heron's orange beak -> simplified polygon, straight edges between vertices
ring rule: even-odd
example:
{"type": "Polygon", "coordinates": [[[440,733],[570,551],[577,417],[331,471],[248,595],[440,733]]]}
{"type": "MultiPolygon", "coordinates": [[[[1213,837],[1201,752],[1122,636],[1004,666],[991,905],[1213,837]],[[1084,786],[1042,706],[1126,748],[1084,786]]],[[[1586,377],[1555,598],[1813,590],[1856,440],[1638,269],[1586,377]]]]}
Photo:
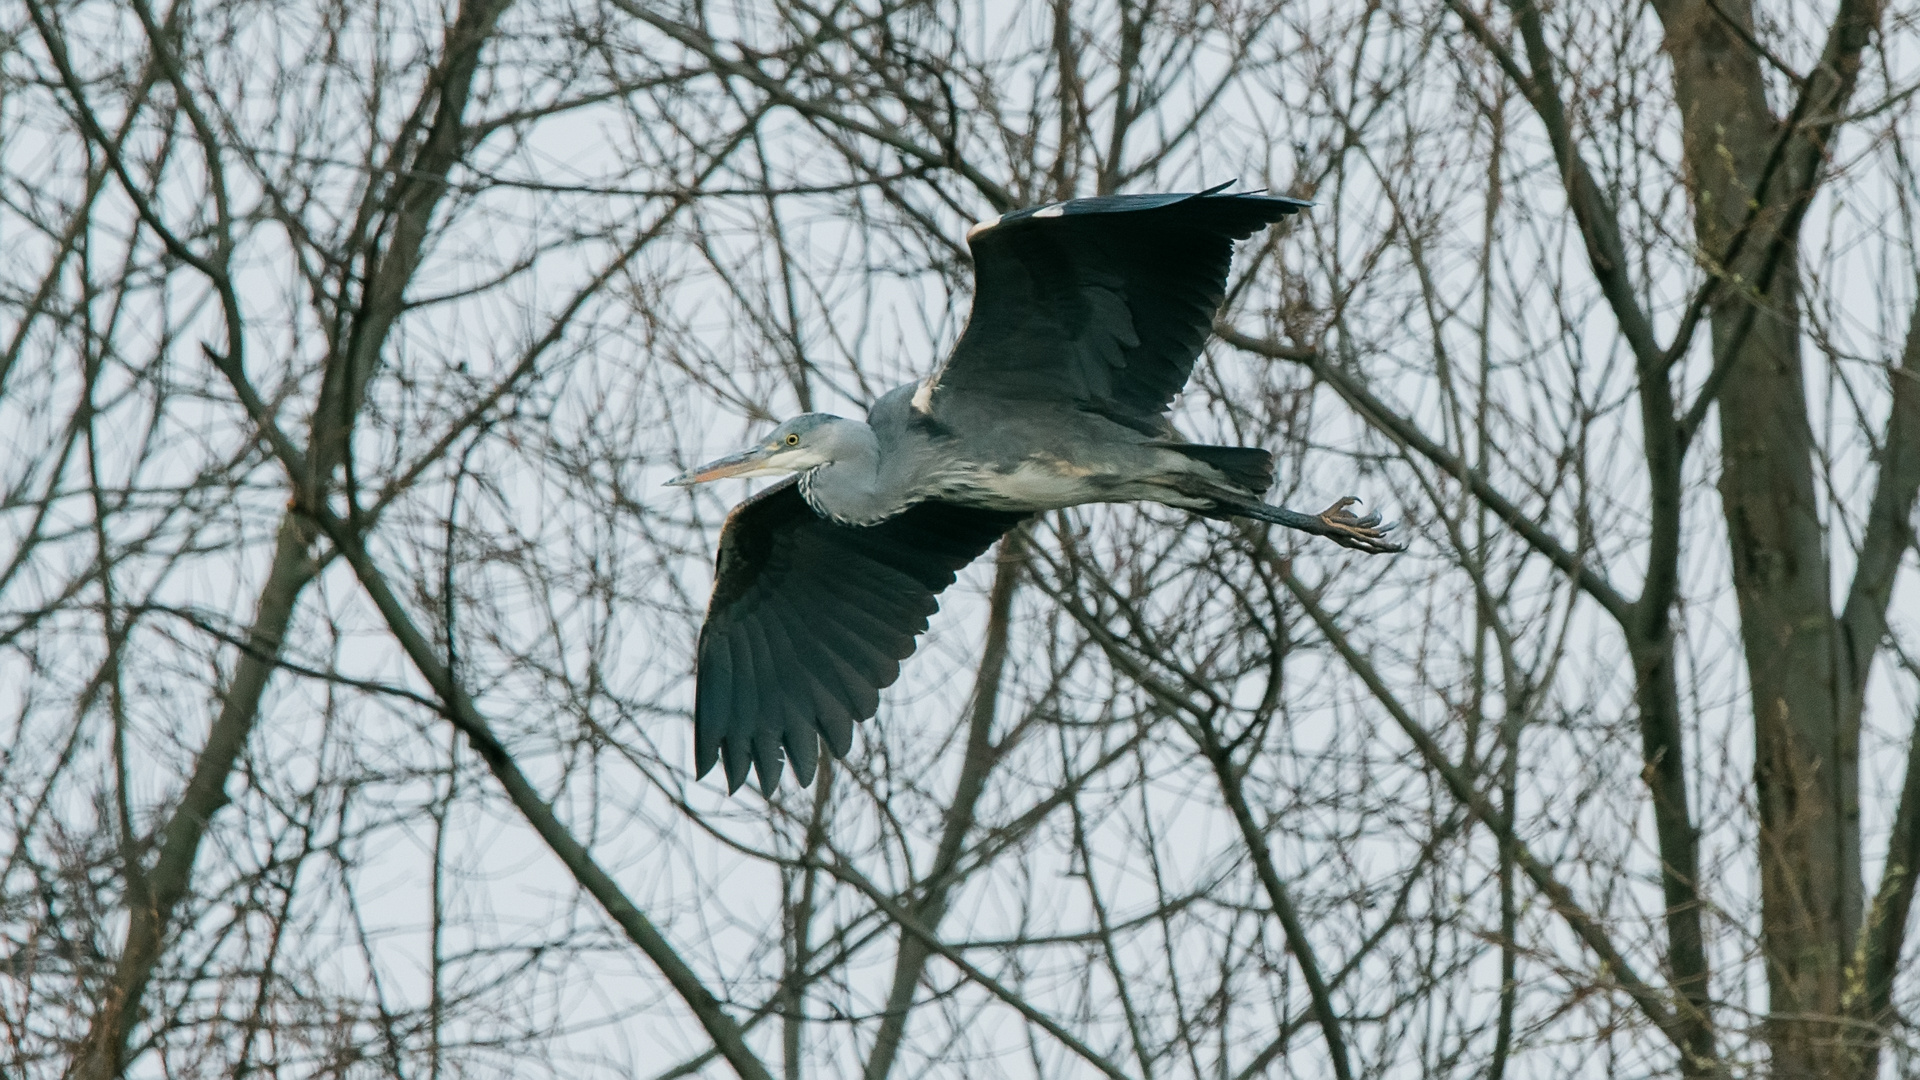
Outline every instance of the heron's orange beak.
{"type": "Polygon", "coordinates": [[[718,459],[686,471],[667,481],[665,485],[684,487],[726,478],[767,475],[788,471],[768,463],[778,449],[774,447],[757,447],[718,459]]]}

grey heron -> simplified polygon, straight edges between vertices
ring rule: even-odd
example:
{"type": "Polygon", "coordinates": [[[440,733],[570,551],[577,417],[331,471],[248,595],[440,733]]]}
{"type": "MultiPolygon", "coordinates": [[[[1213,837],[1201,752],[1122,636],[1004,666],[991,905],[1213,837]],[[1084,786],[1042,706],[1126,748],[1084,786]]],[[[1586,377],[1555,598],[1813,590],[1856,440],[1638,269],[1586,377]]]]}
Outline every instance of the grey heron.
{"type": "Polygon", "coordinates": [[[737,790],[752,767],[769,795],[790,760],[803,787],[813,780],[822,739],[838,758],[850,753],[854,723],[871,718],[958,571],[1033,513],[1095,502],[1151,501],[1216,518],[1244,517],[1304,530],[1365,553],[1396,551],[1377,515],[1355,517],[1344,498],[1320,514],[1299,513],[1262,502],[1275,477],[1272,455],[1264,449],[1191,444],[1176,435],[1165,413],[1189,376],[1225,291],[1233,243],[1311,204],[1290,197],[1206,192],[1086,198],[1011,212],[976,226],[966,235],[975,263],[976,291],[968,324],[945,365],[924,381],[896,388],[873,402],[865,422],[814,412],[791,418],[753,447],[689,470],[667,482],[681,487],[725,478],[791,474],[733,509],[721,530],[713,591],[697,648],[695,710],[696,775],[723,761],[729,791],[737,790]]]}

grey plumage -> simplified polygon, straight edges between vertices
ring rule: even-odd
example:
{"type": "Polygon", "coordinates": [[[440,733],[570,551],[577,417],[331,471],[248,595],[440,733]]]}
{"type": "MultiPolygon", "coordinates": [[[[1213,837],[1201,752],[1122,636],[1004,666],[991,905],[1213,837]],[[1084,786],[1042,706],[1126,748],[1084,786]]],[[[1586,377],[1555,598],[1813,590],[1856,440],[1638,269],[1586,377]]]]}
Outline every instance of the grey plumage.
{"type": "Polygon", "coordinates": [[[1313,532],[1360,551],[1394,551],[1377,516],[1355,518],[1344,499],[1317,516],[1262,503],[1273,478],[1272,456],[1258,448],[1196,446],[1178,440],[1164,413],[1189,376],[1224,292],[1233,241],[1308,205],[1292,198],[1213,191],[1196,194],[1112,196],[1020,210],[976,227],[969,236],[978,288],[967,328],[947,362],[930,379],[891,390],[874,403],[865,422],[815,413],[790,419],[757,446],[684,473],[669,483],[687,485],[728,476],[798,474],[737,506],[722,530],[714,588],[698,649],[695,712],[696,772],[723,761],[730,791],[753,769],[769,793],[790,760],[803,786],[813,779],[821,738],[837,757],[850,752],[853,723],[870,718],[958,571],[1031,513],[1085,503],[1149,500],[1215,517],[1243,516],[1313,532]]]}

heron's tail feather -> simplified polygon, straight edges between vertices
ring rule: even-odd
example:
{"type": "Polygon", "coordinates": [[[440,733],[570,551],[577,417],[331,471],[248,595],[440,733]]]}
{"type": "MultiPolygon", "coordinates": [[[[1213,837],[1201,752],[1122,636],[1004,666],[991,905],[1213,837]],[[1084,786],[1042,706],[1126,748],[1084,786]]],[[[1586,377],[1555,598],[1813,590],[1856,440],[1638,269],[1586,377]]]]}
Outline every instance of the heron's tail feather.
{"type": "Polygon", "coordinates": [[[1264,492],[1274,484],[1275,468],[1272,454],[1265,449],[1166,442],[1155,444],[1217,469],[1233,485],[1257,495],[1264,492]]]}

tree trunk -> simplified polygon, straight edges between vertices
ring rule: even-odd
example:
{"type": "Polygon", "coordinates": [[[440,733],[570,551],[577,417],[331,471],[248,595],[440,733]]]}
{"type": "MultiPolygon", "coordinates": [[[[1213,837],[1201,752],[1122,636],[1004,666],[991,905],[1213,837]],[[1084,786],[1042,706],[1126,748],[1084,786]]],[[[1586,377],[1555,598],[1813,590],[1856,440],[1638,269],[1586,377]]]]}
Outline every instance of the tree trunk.
{"type": "Polygon", "coordinates": [[[1820,70],[1800,87],[1803,105],[1785,123],[1808,130],[1784,130],[1767,105],[1760,57],[1749,43],[1752,21],[1748,5],[1670,2],[1660,5],[1675,82],[1700,251],[1726,257],[1711,322],[1715,372],[1705,393],[1717,393],[1721,441],[1720,484],[1753,706],[1763,939],[1770,1000],[1765,1032],[1776,1077],[1832,1077],[1843,1064],[1845,965],[1859,929],[1863,900],[1858,807],[1857,709],[1848,717],[1836,670],[1836,632],[1826,540],[1815,496],[1814,439],[1807,415],[1798,303],[1796,222],[1814,192],[1830,120],[1810,120],[1844,101],[1853,79],[1845,61],[1849,21],[1864,14],[1842,9],[1820,70]]]}

